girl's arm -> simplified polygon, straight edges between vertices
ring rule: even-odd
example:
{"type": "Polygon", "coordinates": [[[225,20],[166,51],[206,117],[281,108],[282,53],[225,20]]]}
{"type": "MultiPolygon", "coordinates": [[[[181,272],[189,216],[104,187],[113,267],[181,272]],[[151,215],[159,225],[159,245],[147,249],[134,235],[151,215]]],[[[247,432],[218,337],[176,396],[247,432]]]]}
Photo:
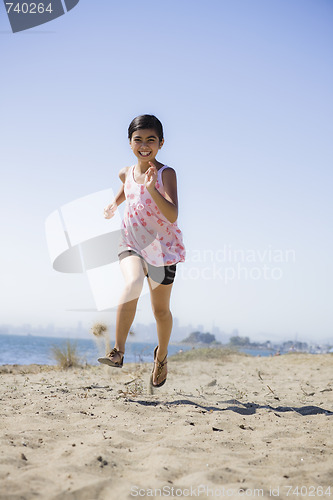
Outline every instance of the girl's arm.
{"type": "Polygon", "coordinates": [[[164,190],[165,190],[165,197],[161,195],[159,191],[156,189],[155,185],[157,178],[157,169],[151,162],[151,166],[146,173],[145,184],[156,204],[164,216],[172,223],[176,222],[178,215],[177,179],[175,171],[169,167],[162,173],[164,190]]]}
{"type": "Polygon", "coordinates": [[[108,219],[112,218],[116,211],[118,206],[123,202],[125,201],[124,186],[125,181],[127,172],[129,167],[126,167],[119,171],[119,177],[122,182],[122,184],[112,203],[109,204],[104,210],[104,216],[107,220],[108,219]]]}

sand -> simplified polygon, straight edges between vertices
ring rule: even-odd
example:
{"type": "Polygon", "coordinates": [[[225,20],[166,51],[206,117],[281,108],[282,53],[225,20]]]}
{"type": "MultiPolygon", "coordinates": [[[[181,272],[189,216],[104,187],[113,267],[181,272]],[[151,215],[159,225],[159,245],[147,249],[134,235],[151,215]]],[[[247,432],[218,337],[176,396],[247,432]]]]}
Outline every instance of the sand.
{"type": "Polygon", "coordinates": [[[222,354],[214,358],[169,360],[168,382],[150,395],[147,386],[151,364],[125,364],[122,370],[99,365],[62,371],[56,368],[37,366],[0,366],[1,393],[0,498],[8,500],[28,499],[95,500],[150,498],[328,498],[333,497],[333,356],[293,354],[274,357],[250,357],[237,354],[222,354]]]}

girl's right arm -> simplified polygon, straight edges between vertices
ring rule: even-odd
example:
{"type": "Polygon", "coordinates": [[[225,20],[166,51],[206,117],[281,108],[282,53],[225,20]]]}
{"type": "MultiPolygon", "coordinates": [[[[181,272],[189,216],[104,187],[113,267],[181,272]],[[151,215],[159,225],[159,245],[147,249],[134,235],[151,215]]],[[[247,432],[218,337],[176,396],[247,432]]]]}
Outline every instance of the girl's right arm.
{"type": "Polygon", "coordinates": [[[126,167],[119,171],[119,177],[122,182],[122,186],[121,186],[112,203],[109,204],[104,210],[104,217],[107,219],[111,219],[114,215],[116,211],[118,206],[125,200],[124,185],[126,178],[127,172],[129,167],[126,167]]]}

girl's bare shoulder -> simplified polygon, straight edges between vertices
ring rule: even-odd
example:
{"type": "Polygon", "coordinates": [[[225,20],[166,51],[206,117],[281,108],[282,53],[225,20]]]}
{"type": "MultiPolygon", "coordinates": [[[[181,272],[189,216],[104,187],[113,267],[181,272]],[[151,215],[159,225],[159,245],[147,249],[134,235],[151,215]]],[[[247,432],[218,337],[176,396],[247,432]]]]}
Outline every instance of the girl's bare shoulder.
{"type": "Polygon", "coordinates": [[[163,183],[168,182],[175,182],[177,178],[176,173],[176,172],[173,167],[166,166],[162,173],[162,179],[163,183]]]}
{"type": "Polygon", "coordinates": [[[122,182],[125,183],[126,177],[130,168],[132,167],[128,166],[123,168],[119,171],[119,177],[122,182]]]}

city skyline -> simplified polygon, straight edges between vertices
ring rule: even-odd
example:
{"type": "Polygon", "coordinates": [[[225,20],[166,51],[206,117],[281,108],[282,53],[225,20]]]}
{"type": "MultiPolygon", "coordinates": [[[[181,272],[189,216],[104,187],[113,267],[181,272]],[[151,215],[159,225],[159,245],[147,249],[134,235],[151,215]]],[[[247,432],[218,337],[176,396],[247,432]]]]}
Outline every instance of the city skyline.
{"type": "MultiPolygon", "coordinates": [[[[249,338],[251,342],[263,343],[268,342],[274,344],[274,342],[306,342],[310,344],[324,344],[328,345],[332,344],[332,338],[329,337],[318,342],[315,334],[308,337],[303,337],[297,334],[293,335],[281,335],[278,340],[271,339],[265,332],[259,332],[252,336],[248,336],[245,332],[239,331],[237,327],[228,332],[222,330],[217,326],[213,325],[210,329],[206,330],[203,324],[191,324],[183,325],[179,323],[179,318],[173,317],[174,324],[170,342],[175,343],[180,342],[193,333],[198,332],[206,334],[207,333],[214,335],[217,341],[223,344],[228,344],[231,337],[249,338]]],[[[24,324],[20,325],[0,324],[0,335],[23,335],[60,338],[75,340],[76,339],[94,339],[92,331],[94,324],[84,326],[80,320],[76,326],[66,327],[58,327],[52,323],[45,325],[38,325],[24,324]]],[[[133,342],[146,342],[148,343],[156,341],[156,325],[153,321],[147,324],[134,322],[131,328],[131,333],[128,337],[128,341],[133,342]]],[[[113,340],[115,336],[115,323],[102,322],[107,328],[107,337],[113,340]]]]}

